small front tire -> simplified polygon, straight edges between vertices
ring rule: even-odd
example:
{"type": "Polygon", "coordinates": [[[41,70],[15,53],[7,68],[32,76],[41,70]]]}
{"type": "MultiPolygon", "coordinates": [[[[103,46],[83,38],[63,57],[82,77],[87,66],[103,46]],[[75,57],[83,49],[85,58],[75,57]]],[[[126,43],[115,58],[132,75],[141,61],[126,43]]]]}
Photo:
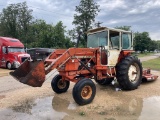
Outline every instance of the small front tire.
{"type": "Polygon", "coordinates": [[[73,89],[72,94],[74,99],[76,103],[80,105],[84,105],[88,104],[92,102],[95,96],[96,92],[96,87],[93,81],[87,78],[85,78],[81,80],[76,83],[73,89]]]}
{"type": "Polygon", "coordinates": [[[57,75],[52,79],[51,86],[54,92],[58,93],[58,94],[66,92],[68,90],[70,83],[70,82],[66,80],[62,80],[62,76],[58,74],[59,75],[57,75]]]}

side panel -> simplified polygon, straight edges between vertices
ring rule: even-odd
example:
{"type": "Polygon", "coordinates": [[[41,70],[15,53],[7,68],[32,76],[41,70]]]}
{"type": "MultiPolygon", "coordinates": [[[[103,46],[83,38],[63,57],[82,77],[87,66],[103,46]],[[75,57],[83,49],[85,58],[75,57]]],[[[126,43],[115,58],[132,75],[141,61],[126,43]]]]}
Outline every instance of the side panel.
{"type": "Polygon", "coordinates": [[[119,56],[120,52],[119,50],[109,50],[108,53],[108,64],[106,65],[111,66],[116,66],[119,56]]]}

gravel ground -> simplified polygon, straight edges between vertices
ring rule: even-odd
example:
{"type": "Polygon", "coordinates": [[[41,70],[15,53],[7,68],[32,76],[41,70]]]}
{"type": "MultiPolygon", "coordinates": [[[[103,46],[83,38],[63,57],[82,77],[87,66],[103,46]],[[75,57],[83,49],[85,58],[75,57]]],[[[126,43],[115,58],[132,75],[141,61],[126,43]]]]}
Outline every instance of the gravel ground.
{"type": "MultiPolygon", "coordinates": [[[[38,98],[45,98],[51,96],[53,104],[52,105],[54,110],[67,113],[67,115],[65,115],[63,119],[66,120],[76,119],[77,120],[85,119],[92,120],[98,120],[96,119],[103,120],[133,120],[140,119],[142,115],[142,111],[144,104],[143,105],[144,99],[146,99],[155,96],[160,96],[160,79],[159,77],[156,81],[144,83],[141,84],[138,89],[131,91],[124,91],[118,90],[117,92],[118,85],[102,86],[96,84],[96,95],[92,103],[84,106],[78,106],[74,101],[72,97],[72,89],[74,84],[72,83],[69,89],[66,93],[62,94],[55,94],[50,86],[51,79],[51,75],[48,75],[48,80],[44,83],[42,87],[38,88],[34,88],[23,84],[17,81],[10,76],[8,75],[6,76],[0,76],[0,108],[3,109],[14,108],[12,107],[18,106],[26,102],[26,101],[35,100],[38,98]],[[72,104],[77,107],[73,110],[68,110],[68,105],[72,104]]],[[[160,74],[160,72],[158,71],[152,71],[153,74],[158,75],[160,74]]],[[[160,116],[153,118],[158,120],[160,116]]],[[[7,115],[3,117],[5,118],[3,119],[7,119],[7,115]]],[[[2,71],[5,69],[0,69],[0,73],[2,71]]]]}
{"type": "MultiPolygon", "coordinates": [[[[47,80],[43,85],[42,87],[38,88],[34,88],[23,84],[15,80],[10,76],[3,76],[5,77],[0,77],[0,108],[11,108],[19,105],[25,103],[26,100],[35,100],[38,98],[44,98],[49,96],[53,96],[54,98],[53,100],[56,105],[54,109],[61,112],[65,112],[70,116],[66,116],[63,118],[67,120],[74,119],[81,119],[85,117],[85,119],[90,119],[94,118],[95,120],[100,118],[101,119],[108,119],[108,120],[113,118],[115,119],[122,120],[126,119],[130,116],[130,119],[136,119],[140,116],[143,105],[143,99],[148,98],[154,96],[160,96],[160,82],[159,77],[157,81],[144,83],[137,89],[132,91],[116,91],[117,86],[116,85],[112,86],[113,85],[107,86],[101,86],[96,84],[97,92],[95,97],[92,103],[84,106],[78,106],[74,101],[72,97],[72,89],[74,84],[71,84],[71,85],[68,91],[64,94],[62,94],[58,95],[53,92],[50,86],[50,83],[51,79],[47,80]],[[70,104],[68,103],[72,103],[77,106],[76,107],[76,111],[68,111],[67,106],[70,104]],[[68,105],[66,105],[65,101],[67,101],[68,105]],[[58,100],[55,99],[58,98],[58,100]]],[[[159,75],[160,73],[159,71],[152,71],[154,74],[159,75]]]]}

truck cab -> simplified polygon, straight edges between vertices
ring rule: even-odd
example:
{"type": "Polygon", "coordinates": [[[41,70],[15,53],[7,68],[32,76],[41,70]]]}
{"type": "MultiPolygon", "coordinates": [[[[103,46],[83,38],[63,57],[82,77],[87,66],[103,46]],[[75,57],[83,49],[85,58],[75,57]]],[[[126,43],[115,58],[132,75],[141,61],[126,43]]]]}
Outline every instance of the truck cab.
{"type": "Polygon", "coordinates": [[[30,55],[25,52],[23,43],[21,43],[18,39],[6,37],[0,37],[0,67],[9,69],[18,68],[22,62],[23,63],[26,59],[30,58],[30,55]]]}

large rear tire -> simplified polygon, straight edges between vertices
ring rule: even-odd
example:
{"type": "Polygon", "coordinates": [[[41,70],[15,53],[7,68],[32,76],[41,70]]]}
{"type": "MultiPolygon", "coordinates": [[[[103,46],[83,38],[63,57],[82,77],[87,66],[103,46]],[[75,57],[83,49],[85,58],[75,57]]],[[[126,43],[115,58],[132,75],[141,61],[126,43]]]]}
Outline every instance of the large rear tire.
{"type": "Polygon", "coordinates": [[[122,61],[121,59],[121,62],[117,64],[116,69],[116,74],[117,80],[119,83],[119,85],[123,88],[121,89],[128,90],[132,90],[137,89],[140,84],[141,84],[142,78],[142,66],[140,61],[137,57],[133,56],[129,56],[125,57],[122,61]]]}
{"type": "Polygon", "coordinates": [[[70,82],[66,80],[62,80],[62,76],[58,74],[59,75],[57,75],[52,79],[51,86],[54,92],[58,93],[58,94],[66,92],[68,90],[70,83],[70,82]]]}
{"type": "Polygon", "coordinates": [[[92,80],[88,79],[89,78],[85,78],[81,80],[76,83],[73,89],[72,94],[74,99],[76,103],[80,105],[84,105],[88,104],[92,102],[95,96],[96,92],[96,87],[92,80]]]}

